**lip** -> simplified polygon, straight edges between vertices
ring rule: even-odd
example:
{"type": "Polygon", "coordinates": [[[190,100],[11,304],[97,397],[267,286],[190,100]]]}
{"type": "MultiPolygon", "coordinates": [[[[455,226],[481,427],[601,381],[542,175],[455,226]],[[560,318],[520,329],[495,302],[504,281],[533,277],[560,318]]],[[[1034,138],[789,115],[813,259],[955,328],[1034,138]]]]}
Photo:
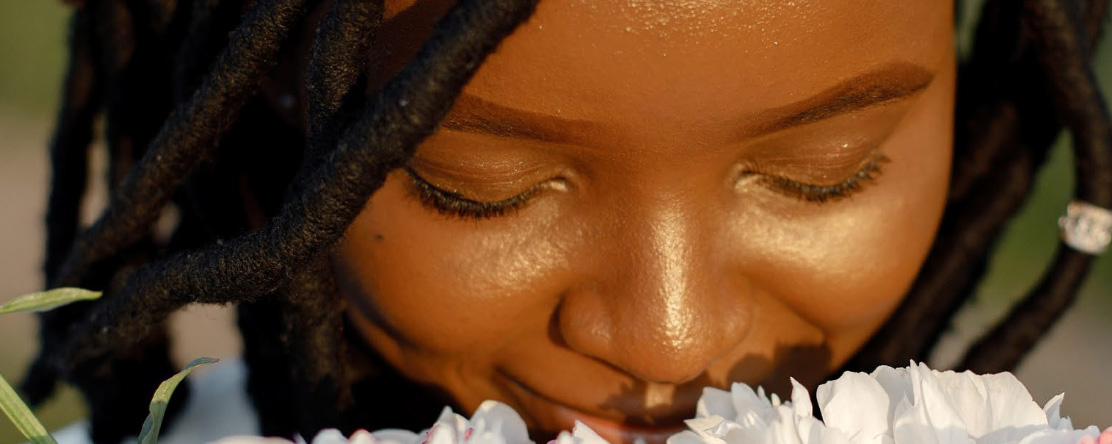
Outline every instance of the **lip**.
{"type": "Polygon", "coordinates": [[[555,400],[527,386],[515,378],[503,373],[502,376],[508,381],[508,385],[523,410],[523,414],[530,416],[543,429],[551,432],[560,431],[571,431],[577,421],[582,423],[613,444],[632,444],[641,442],[649,444],[663,444],[669,437],[686,429],[682,422],[658,425],[649,425],[635,424],[588,413],[555,400]]]}

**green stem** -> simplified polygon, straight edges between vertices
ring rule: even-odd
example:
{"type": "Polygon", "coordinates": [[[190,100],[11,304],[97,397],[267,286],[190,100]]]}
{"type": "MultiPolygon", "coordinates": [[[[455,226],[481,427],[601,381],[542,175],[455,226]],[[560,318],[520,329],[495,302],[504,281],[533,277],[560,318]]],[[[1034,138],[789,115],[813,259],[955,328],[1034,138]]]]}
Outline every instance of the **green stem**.
{"type": "Polygon", "coordinates": [[[13,388],[4,378],[0,375],[0,408],[14,424],[21,433],[34,444],[57,444],[56,440],[50,435],[13,388]]]}

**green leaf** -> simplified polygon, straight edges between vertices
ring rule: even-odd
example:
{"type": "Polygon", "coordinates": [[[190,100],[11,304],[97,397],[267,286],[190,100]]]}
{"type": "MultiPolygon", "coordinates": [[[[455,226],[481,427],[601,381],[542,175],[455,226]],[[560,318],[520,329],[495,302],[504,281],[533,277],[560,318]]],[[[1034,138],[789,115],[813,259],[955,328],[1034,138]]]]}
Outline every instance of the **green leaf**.
{"type": "Polygon", "coordinates": [[[7,416],[21,433],[34,444],[58,444],[55,440],[46,430],[8,382],[0,375],[0,408],[7,416]]]}
{"type": "Polygon", "coordinates": [[[153,397],[149,409],[149,415],[145,421],[139,436],[139,444],[156,444],[169,400],[175,389],[188,374],[197,366],[219,362],[214,358],[203,357],[193,360],[183,370],[160,384],[153,397]]]}
{"type": "Polygon", "coordinates": [[[72,287],[63,287],[46,291],[27,294],[16,298],[0,306],[0,314],[20,312],[28,312],[47,311],[73,302],[98,299],[103,293],[72,287]]]}

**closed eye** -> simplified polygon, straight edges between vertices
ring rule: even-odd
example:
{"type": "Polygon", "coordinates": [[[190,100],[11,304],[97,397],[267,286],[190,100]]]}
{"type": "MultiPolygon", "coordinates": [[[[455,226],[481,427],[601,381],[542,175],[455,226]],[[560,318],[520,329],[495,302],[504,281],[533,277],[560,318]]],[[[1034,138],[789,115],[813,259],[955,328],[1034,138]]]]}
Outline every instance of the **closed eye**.
{"type": "Polygon", "coordinates": [[[880,153],[876,153],[857,171],[839,183],[828,185],[820,185],[801,182],[782,175],[760,173],[759,171],[747,170],[742,172],[739,181],[754,180],[776,192],[807,202],[816,203],[825,203],[846,198],[862,190],[868,185],[874,182],[881,175],[881,165],[890,161],[887,157],[880,153]]]}
{"type": "Polygon", "coordinates": [[[445,190],[434,185],[422,177],[410,167],[403,168],[412,180],[413,189],[422,205],[443,215],[468,219],[485,219],[507,215],[525,206],[532,195],[542,187],[543,183],[535,185],[518,194],[505,199],[494,201],[480,201],[466,197],[459,193],[454,191],[445,190]]]}

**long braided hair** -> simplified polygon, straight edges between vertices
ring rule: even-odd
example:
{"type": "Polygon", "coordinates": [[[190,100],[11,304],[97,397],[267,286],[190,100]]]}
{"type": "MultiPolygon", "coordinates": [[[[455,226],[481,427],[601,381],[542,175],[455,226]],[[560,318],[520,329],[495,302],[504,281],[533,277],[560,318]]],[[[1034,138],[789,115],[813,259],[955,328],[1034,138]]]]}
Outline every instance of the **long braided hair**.
{"type": "MultiPolygon", "coordinates": [[[[168,353],[167,316],[190,303],[235,304],[249,368],[248,387],[266,435],[311,435],[323,427],[405,427],[429,407],[418,402],[385,412],[374,399],[408,400],[401,392],[412,389],[359,341],[345,338],[344,302],[337,296],[325,257],[389,172],[404,165],[424,138],[433,133],[464,85],[491,51],[532,13],[537,0],[460,0],[441,20],[414,59],[373,97],[362,92],[370,68],[365,56],[383,19],[383,0],[331,0],[317,29],[306,29],[306,14],[317,9],[318,0],[83,0],[73,14],[64,97],[50,149],[53,173],[47,215],[46,286],[78,286],[107,290],[102,300],[68,306],[40,315],[41,348],[21,388],[31,405],[45,401],[61,379],[77,385],[89,405],[94,442],[116,443],[141,423],[151,391],[175,370],[168,353]],[[258,94],[261,80],[290,48],[291,35],[315,31],[307,77],[308,134],[284,121],[258,94]],[[88,228],[78,222],[95,122],[103,116],[109,160],[107,179],[112,197],[102,216],[88,228]],[[154,225],[171,206],[178,216],[169,238],[156,237],[154,225]],[[256,229],[246,208],[256,209],[268,219],[256,229]],[[271,160],[265,167],[250,160],[264,155],[271,160]]],[[[1065,128],[1072,136],[1078,183],[1074,198],[1106,208],[1112,207],[1112,127],[1089,62],[1108,11],[1109,0],[988,0],[983,9],[972,55],[961,63],[951,191],[936,243],[904,303],[846,368],[867,368],[925,358],[984,272],[986,260],[1003,228],[1022,205],[1051,144],[1065,128]]],[[[960,366],[984,372],[1010,370],[1072,302],[1093,258],[1061,245],[1040,283],[969,351],[960,366]]]]}

